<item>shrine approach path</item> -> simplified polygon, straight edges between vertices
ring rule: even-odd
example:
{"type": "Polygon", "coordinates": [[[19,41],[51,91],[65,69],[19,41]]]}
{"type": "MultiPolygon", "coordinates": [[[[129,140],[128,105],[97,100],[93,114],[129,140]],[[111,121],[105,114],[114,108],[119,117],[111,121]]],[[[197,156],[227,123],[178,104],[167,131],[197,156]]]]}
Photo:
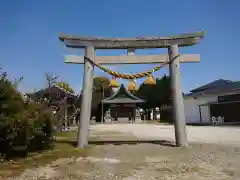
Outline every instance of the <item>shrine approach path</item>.
{"type": "MultiPolygon", "coordinates": [[[[100,136],[104,133],[104,136],[108,136],[114,135],[114,133],[118,134],[118,133],[131,135],[140,141],[153,140],[160,140],[175,141],[174,125],[167,125],[145,124],[98,124],[90,126],[90,131],[92,135],[97,134],[100,136]]],[[[240,136],[240,127],[226,126],[191,126],[187,126],[187,136],[189,142],[211,143],[224,144],[240,145],[240,138],[236,138],[240,136]]]]}

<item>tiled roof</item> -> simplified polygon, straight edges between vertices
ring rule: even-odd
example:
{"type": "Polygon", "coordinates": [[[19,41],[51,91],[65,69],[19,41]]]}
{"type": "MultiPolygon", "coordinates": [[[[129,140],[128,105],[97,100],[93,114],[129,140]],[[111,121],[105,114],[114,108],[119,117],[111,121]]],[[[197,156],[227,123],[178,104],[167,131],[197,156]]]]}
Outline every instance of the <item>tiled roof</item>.
{"type": "Polygon", "coordinates": [[[233,81],[221,79],[217,80],[216,80],[205,85],[199,87],[190,91],[190,92],[194,92],[201,91],[209,89],[222,87],[227,85],[231,83],[233,83],[233,81]]]}
{"type": "MultiPolygon", "coordinates": [[[[67,95],[68,99],[74,99],[79,98],[79,96],[69,92],[62,88],[55,85],[51,87],[50,92],[51,92],[51,96],[53,99],[57,99],[59,100],[63,98],[67,95]]],[[[46,88],[30,94],[26,94],[29,96],[27,97],[34,98],[44,97],[48,96],[49,92],[49,90],[50,89],[46,88]]]]}
{"type": "Polygon", "coordinates": [[[107,98],[101,101],[104,103],[140,103],[144,102],[144,100],[139,98],[135,96],[126,89],[122,83],[118,91],[117,90],[114,94],[107,98]]]}
{"type": "Polygon", "coordinates": [[[189,94],[185,94],[185,96],[199,96],[211,94],[216,94],[220,93],[233,91],[239,89],[240,89],[240,81],[237,81],[237,82],[226,80],[221,79],[214,81],[198,88],[191,90],[189,94]]]}

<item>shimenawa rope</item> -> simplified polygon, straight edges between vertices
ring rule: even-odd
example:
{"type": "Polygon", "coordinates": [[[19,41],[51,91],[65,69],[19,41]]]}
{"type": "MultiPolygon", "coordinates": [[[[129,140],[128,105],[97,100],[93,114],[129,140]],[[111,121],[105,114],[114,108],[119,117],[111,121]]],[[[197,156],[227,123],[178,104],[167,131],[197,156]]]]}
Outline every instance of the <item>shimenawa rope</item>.
{"type": "Polygon", "coordinates": [[[133,79],[142,78],[147,76],[151,76],[153,72],[155,72],[159,70],[166,65],[170,63],[170,62],[180,56],[178,54],[177,56],[172,59],[173,60],[168,61],[168,60],[157,66],[150,70],[144,72],[140,72],[135,74],[128,74],[117,72],[112,71],[110,68],[107,68],[100,64],[93,61],[87,57],[85,55],[84,58],[85,58],[89,61],[94,65],[96,66],[105,72],[117,78],[128,79],[133,79]]]}

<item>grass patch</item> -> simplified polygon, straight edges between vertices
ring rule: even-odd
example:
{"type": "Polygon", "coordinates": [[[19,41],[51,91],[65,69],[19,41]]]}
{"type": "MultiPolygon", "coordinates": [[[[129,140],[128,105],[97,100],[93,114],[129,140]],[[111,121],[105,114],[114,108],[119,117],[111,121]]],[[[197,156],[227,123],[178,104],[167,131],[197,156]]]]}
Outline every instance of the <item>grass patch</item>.
{"type": "Polygon", "coordinates": [[[62,132],[56,132],[54,135],[55,137],[68,138],[70,139],[77,138],[77,131],[66,131],[62,132]]]}
{"type": "MultiPolygon", "coordinates": [[[[104,132],[97,132],[96,134],[92,134],[89,138],[89,141],[93,141],[100,140],[98,141],[111,140],[129,140],[129,137],[132,140],[137,138],[133,135],[134,134],[123,132],[108,131],[104,132]]],[[[59,132],[55,133],[55,136],[57,140],[65,140],[73,142],[76,141],[77,137],[77,132],[71,131],[67,132],[59,132]]]]}
{"type": "Polygon", "coordinates": [[[24,170],[29,168],[33,168],[46,165],[60,158],[64,158],[76,156],[86,156],[88,151],[91,147],[90,147],[83,149],[79,149],[75,148],[75,147],[71,141],[56,141],[54,144],[54,148],[50,150],[47,150],[39,153],[30,153],[28,157],[26,158],[21,158],[14,160],[16,159],[9,161],[4,161],[0,166],[0,180],[2,179],[6,179],[8,177],[12,177],[20,175],[24,170]]]}
{"type": "Polygon", "coordinates": [[[6,179],[6,178],[20,175],[24,170],[29,168],[33,168],[46,165],[60,158],[64,158],[76,156],[87,156],[88,151],[91,149],[91,145],[87,148],[83,149],[77,149],[76,146],[77,131],[70,131],[68,132],[57,132],[53,135],[56,137],[56,141],[54,142],[54,146],[52,149],[40,152],[34,153],[29,153],[28,157],[26,158],[21,158],[15,159],[8,161],[3,161],[0,165],[0,180],[2,179],[6,179]]]}

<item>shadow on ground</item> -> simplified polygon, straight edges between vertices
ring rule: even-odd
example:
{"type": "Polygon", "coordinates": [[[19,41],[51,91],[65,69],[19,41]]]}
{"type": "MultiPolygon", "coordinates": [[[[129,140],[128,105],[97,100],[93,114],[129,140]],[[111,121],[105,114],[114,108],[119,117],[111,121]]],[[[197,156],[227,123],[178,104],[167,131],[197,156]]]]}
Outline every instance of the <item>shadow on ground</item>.
{"type": "MultiPolygon", "coordinates": [[[[169,141],[163,140],[92,140],[88,142],[90,143],[88,144],[93,145],[126,145],[143,144],[155,144],[163,146],[172,147],[177,147],[176,144],[173,143],[169,141]]],[[[68,143],[73,146],[75,147],[77,146],[77,142],[74,140],[58,140],[59,143],[68,143]]]]}

